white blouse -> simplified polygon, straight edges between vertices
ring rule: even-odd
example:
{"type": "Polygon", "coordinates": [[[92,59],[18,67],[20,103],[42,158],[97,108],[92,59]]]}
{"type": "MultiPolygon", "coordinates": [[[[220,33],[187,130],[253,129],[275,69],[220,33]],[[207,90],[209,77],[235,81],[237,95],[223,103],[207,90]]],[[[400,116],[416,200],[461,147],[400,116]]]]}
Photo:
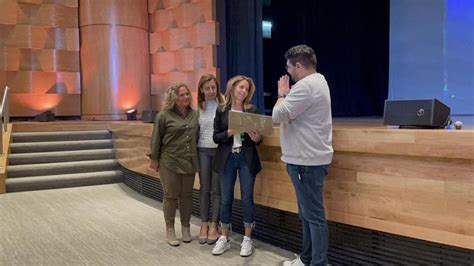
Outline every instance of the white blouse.
{"type": "Polygon", "coordinates": [[[217,148],[217,144],[213,140],[213,130],[214,120],[216,112],[218,105],[217,101],[205,101],[205,111],[199,109],[200,116],[199,117],[199,123],[200,127],[198,144],[197,147],[204,148],[217,148]]]}

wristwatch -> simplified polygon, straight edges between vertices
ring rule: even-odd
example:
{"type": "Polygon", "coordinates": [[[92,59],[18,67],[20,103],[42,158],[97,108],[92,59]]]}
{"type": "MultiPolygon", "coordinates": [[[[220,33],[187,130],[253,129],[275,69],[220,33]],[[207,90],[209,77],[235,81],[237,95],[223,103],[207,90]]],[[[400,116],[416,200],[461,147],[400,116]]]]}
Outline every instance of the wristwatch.
{"type": "Polygon", "coordinates": [[[287,96],[284,94],[280,94],[279,93],[278,98],[284,98],[287,96]]]}

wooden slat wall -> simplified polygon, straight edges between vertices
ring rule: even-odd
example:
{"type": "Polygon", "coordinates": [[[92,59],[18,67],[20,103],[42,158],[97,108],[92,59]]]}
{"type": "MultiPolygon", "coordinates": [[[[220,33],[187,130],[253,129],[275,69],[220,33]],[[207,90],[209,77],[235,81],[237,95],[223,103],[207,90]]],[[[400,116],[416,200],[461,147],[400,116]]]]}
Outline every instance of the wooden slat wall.
{"type": "Polygon", "coordinates": [[[196,94],[197,84],[201,75],[205,73],[214,73],[217,77],[216,48],[218,41],[218,24],[216,20],[214,0],[198,0],[194,1],[178,0],[148,0],[148,11],[150,15],[150,50],[152,66],[151,84],[152,106],[159,111],[165,90],[171,83],[182,82],[187,83],[193,94],[193,99],[197,99],[196,94]]]}
{"type": "Polygon", "coordinates": [[[11,95],[10,112],[11,116],[32,116],[47,110],[52,110],[57,115],[69,116],[80,115],[80,95],[81,91],[80,80],[78,9],[78,0],[0,0],[0,71],[5,71],[6,84],[11,88],[11,95]]]}
{"type": "MultiPolygon", "coordinates": [[[[467,248],[474,249],[474,130],[410,130],[390,129],[372,125],[354,126],[336,122],[333,130],[335,155],[325,185],[325,201],[328,219],[333,221],[386,232],[467,248]]],[[[287,175],[285,166],[280,160],[279,128],[275,128],[273,135],[265,138],[259,149],[264,168],[257,178],[255,188],[255,202],[262,205],[296,213],[297,211],[296,198],[293,187],[287,175]]],[[[149,161],[147,156],[152,128],[152,124],[132,123],[130,124],[110,124],[108,128],[112,131],[116,141],[117,157],[121,165],[128,169],[150,176],[158,177],[157,173],[148,170],[149,161]]],[[[236,199],[240,195],[238,186],[235,187],[236,199]]],[[[197,177],[194,188],[199,189],[199,182],[197,177]]]]}

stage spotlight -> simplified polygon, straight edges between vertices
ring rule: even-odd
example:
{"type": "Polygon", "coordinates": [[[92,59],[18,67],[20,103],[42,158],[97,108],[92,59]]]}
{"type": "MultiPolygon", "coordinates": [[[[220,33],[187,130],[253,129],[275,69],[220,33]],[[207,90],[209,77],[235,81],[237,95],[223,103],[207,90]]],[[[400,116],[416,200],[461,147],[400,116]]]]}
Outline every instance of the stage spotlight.
{"type": "Polygon", "coordinates": [[[48,122],[53,121],[55,120],[55,116],[53,112],[51,111],[47,111],[45,112],[44,112],[35,116],[35,121],[40,122],[48,122]]]}
{"type": "Polygon", "coordinates": [[[147,123],[154,123],[154,120],[158,112],[159,111],[153,110],[143,110],[141,118],[142,122],[147,123]]]}
{"type": "Polygon", "coordinates": [[[131,109],[126,112],[127,118],[127,120],[137,120],[137,110],[135,109],[131,109]]]}

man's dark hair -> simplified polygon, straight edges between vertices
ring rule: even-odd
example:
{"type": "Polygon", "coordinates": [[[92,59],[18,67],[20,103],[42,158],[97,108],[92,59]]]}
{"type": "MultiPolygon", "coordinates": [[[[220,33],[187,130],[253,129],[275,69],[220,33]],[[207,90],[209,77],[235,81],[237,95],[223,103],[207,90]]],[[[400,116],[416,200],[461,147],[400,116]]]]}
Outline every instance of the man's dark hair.
{"type": "Polygon", "coordinates": [[[314,50],[310,47],[306,45],[298,45],[290,48],[285,54],[285,59],[289,61],[292,65],[296,65],[296,63],[299,63],[306,68],[313,67],[311,68],[316,68],[317,59],[314,50]]]}

